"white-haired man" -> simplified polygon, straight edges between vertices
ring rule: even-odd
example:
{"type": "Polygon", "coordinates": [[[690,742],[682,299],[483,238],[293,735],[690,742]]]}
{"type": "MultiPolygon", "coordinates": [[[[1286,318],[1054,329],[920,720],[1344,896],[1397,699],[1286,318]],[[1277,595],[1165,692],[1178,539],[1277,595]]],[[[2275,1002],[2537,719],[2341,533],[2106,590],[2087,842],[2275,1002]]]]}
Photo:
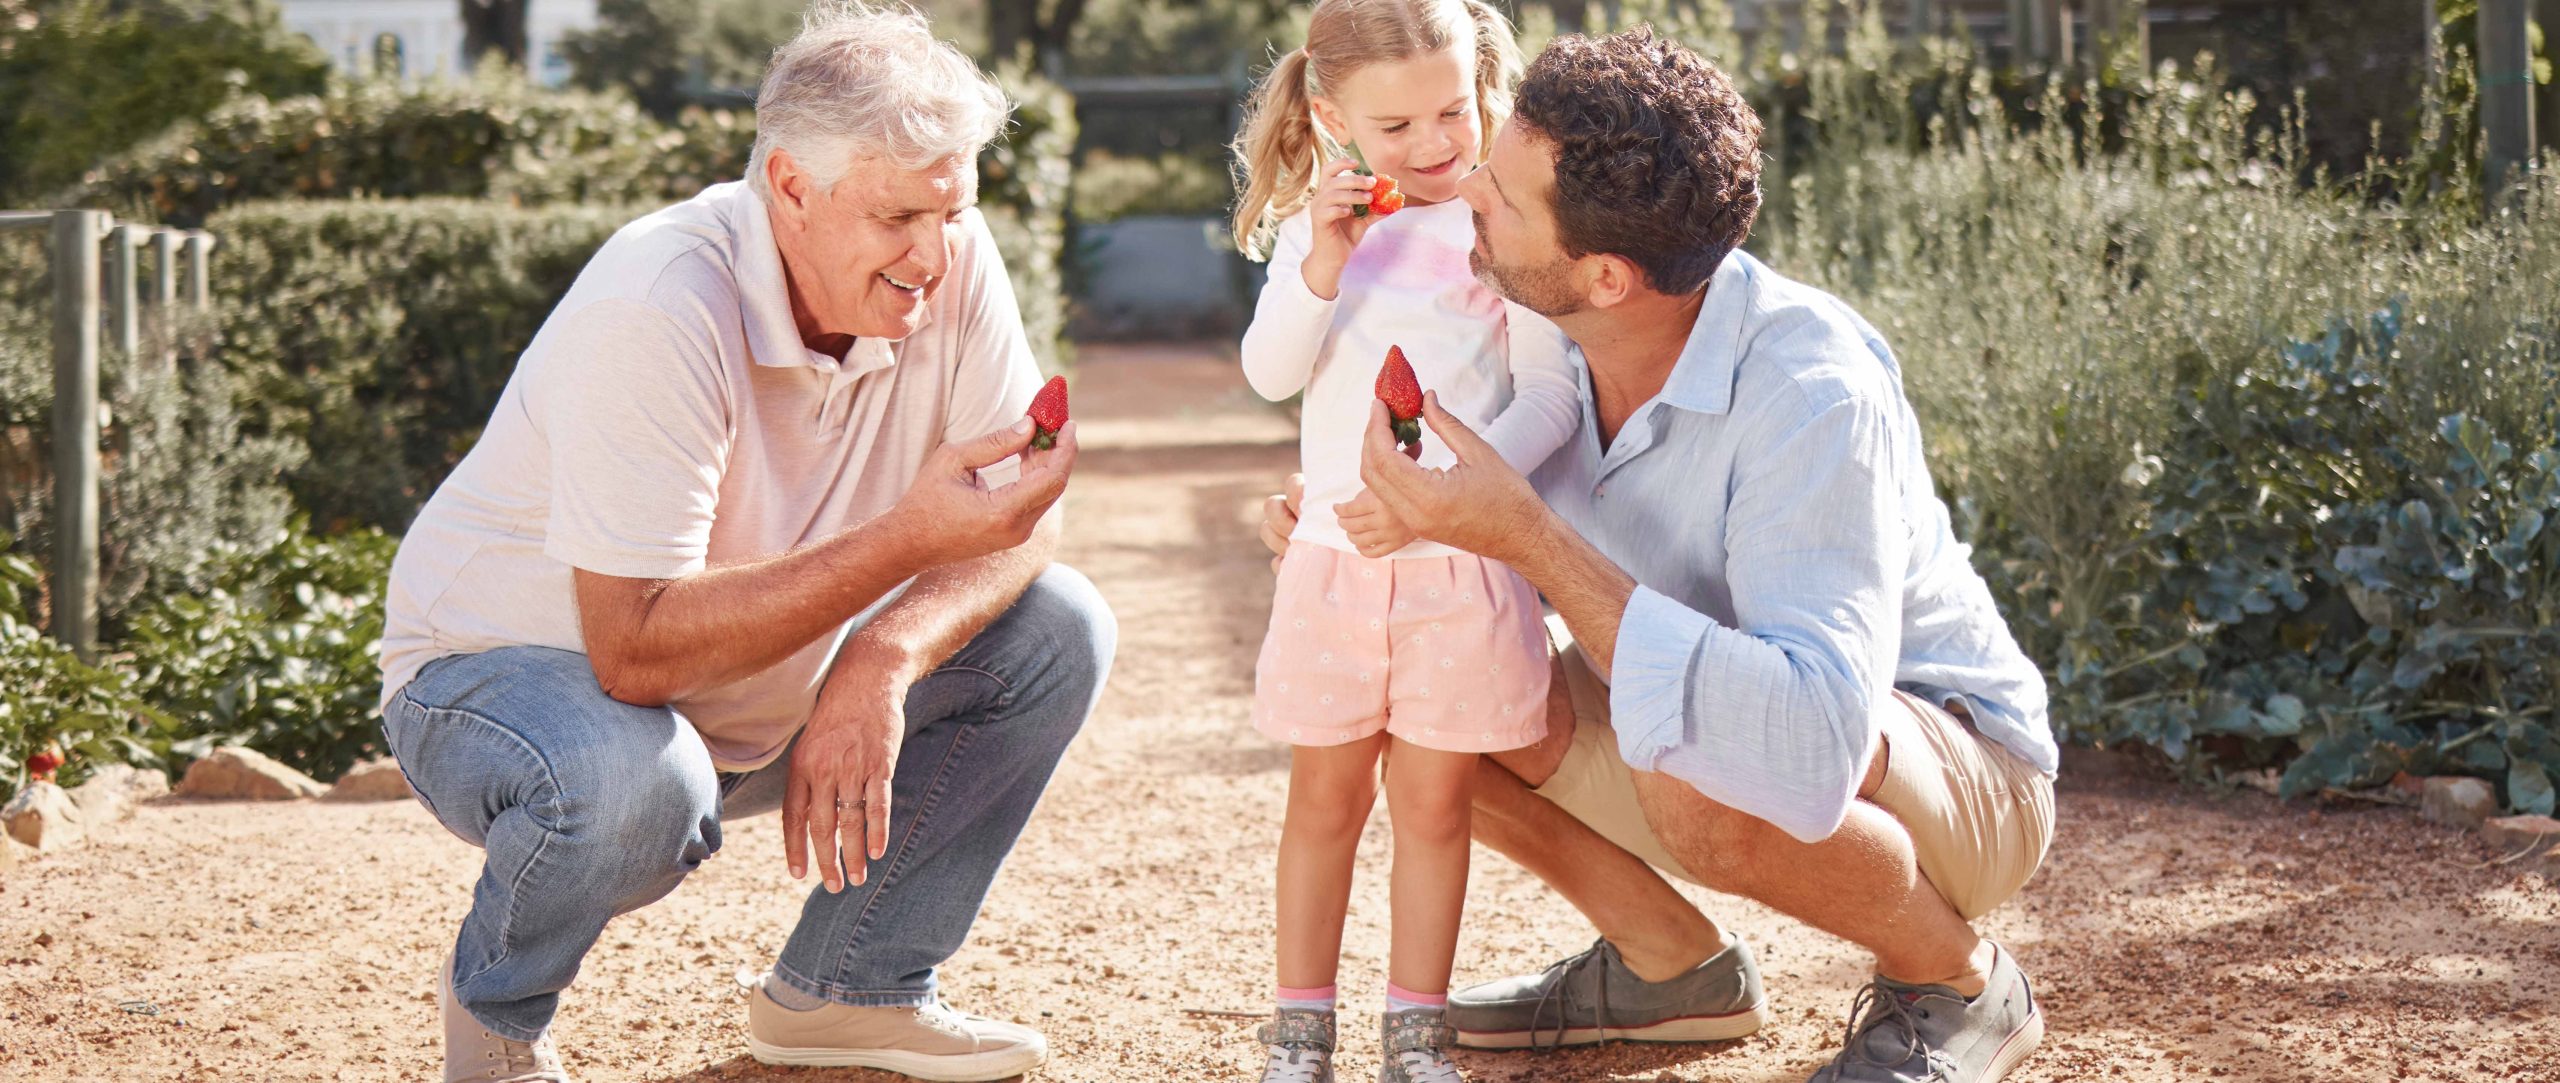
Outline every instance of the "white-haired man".
{"type": "Polygon", "coordinates": [[[446,827],[487,852],[472,906],[441,975],[447,1080],[566,1081],[548,1030],[558,1000],[608,920],[661,898],[721,845],[721,819],[781,808],[789,869],[824,879],[748,1009],[751,1053],[769,1063],[882,1067],[933,1080],[1002,1079],[1046,1058],[1040,1034],[940,1006],[934,969],[963,942],[994,876],[1099,692],[1117,634],[1107,607],[1086,579],[1050,562],[1077,440],[1071,423],[1041,452],[1022,417],[1039,383],[1010,287],[975,204],[975,158],[1009,110],[999,89],[912,13],[824,4],[776,55],[757,101],[759,136],[747,177],[628,225],[600,250],[526,350],[479,443],[418,516],[393,567],[384,655],[386,737],[420,796],[446,827]]]}

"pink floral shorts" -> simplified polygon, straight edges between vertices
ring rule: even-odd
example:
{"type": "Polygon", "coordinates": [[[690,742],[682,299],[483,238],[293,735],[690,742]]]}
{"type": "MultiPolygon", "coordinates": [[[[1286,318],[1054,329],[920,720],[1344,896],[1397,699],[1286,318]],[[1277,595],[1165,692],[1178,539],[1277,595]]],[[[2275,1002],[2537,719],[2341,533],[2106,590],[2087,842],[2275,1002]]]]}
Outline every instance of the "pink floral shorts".
{"type": "Polygon", "coordinates": [[[1292,543],[1279,571],[1271,622],[1258,663],[1253,721],[1258,732],[1293,745],[1326,746],[1363,739],[1383,730],[1406,742],[1445,751],[1492,752],[1528,746],[1544,737],[1549,672],[1547,640],[1536,593],[1519,575],[1503,565],[1470,555],[1376,560],[1318,544],[1292,543]]]}

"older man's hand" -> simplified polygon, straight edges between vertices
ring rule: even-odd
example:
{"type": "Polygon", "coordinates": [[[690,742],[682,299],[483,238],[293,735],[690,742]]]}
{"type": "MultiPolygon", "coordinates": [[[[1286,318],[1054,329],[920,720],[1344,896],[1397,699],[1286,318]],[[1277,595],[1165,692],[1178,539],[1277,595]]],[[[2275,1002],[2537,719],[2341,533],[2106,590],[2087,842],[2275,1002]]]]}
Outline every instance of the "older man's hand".
{"type": "Polygon", "coordinates": [[[927,457],[910,489],[887,514],[896,516],[904,539],[919,548],[929,566],[953,563],[1016,547],[1025,541],[1051,506],[1063,495],[1077,456],[1076,422],[1069,421],[1058,431],[1053,448],[1045,451],[1030,449],[1033,424],[1026,418],[1013,426],[973,439],[943,444],[927,457]],[[1020,474],[1013,482],[989,489],[976,472],[1014,455],[1021,455],[1020,474]]]}
{"type": "Polygon", "coordinates": [[[1441,408],[1434,392],[1425,395],[1424,419],[1432,432],[1450,448],[1458,461],[1448,468],[1423,468],[1397,448],[1384,403],[1372,404],[1372,418],[1362,443],[1361,476],[1368,491],[1337,508],[1349,531],[1354,520],[1361,522],[1355,540],[1364,556],[1383,556],[1415,538],[1435,541],[1491,559],[1515,563],[1523,545],[1535,538],[1545,522],[1547,509],[1527,480],[1461,421],[1441,408]]]}

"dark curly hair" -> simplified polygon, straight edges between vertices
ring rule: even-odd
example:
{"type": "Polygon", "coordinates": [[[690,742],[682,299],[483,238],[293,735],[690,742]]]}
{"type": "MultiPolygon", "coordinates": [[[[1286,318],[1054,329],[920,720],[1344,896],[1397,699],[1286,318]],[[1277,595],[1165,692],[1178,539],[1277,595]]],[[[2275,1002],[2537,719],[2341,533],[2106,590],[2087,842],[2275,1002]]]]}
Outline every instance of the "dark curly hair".
{"type": "Polygon", "coordinates": [[[1654,290],[1673,295],[1701,289],[1724,258],[1747,238],[1760,204],[1761,122],[1727,75],[1696,53],[1641,27],[1605,37],[1561,36],[1531,63],[1516,93],[1514,119],[1556,148],[1554,206],[1560,241],[1569,255],[1613,254],[1634,262],[1654,290]]]}

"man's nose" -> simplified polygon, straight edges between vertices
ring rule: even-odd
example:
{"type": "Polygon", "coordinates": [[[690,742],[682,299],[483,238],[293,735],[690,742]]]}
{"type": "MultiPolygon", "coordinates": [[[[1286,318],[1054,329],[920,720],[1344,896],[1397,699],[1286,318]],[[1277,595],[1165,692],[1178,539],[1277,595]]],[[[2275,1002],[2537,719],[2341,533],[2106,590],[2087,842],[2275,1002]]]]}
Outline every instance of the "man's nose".
{"type": "Polygon", "coordinates": [[[921,239],[910,251],[909,257],[930,276],[939,277],[947,274],[951,261],[951,247],[952,227],[936,228],[930,236],[921,239]]]}
{"type": "Polygon", "coordinates": [[[1460,179],[1458,191],[1459,196],[1474,210],[1481,213],[1490,210],[1491,185],[1488,170],[1479,163],[1460,179]]]}

